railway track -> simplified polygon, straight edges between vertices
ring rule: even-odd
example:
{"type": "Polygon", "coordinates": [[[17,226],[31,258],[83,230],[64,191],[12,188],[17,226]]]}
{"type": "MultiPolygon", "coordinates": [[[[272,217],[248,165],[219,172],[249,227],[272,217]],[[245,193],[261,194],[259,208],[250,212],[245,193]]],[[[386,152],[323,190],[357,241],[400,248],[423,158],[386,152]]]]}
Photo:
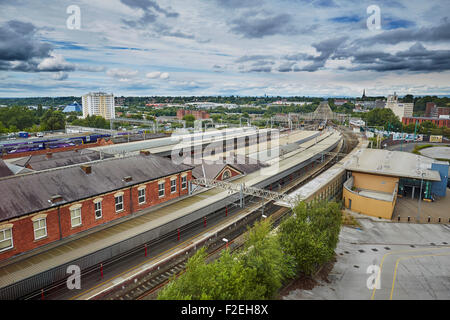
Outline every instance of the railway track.
{"type": "MultiPolygon", "coordinates": [[[[160,268],[155,272],[142,279],[122,290],[119,295],[115,292],[102,298],[104,299],[121,299],[123,300],[136,299],[142,296],[147,297],[164,286],[172,276],[179,274],[184,269],[188,256],[186,256],[177,261],[172,264],[160,268]]],[[[304,174],[288,183],[283,183],[283,193],[305,184],[330,167],[335,163],[336,156],[328,156],[324,158],[327,162],[321,169],[316,171],[305,179],[306,174],[304,174]]],[[[108,261],[104,261],[103,268],[106,268],[131,257],[143,251],[143,247],[138,247],[134,249],[113,258],[108,261]]],[[[244,224],[239,230],[239,224],[235,230],[230,230],[230,234],[226,237],[230,240],[229,245],[231,250],[235,250],[237,245],[236,238],[244,232],[251,221],[246,219],[244,224]],[[236,235],[232,236],[231,232],[236,232],[236,235]]],[[[334,150],[341,153],[349,153],[353,147],[351,142],[356,139],[351,138],[352,132],[342,132],[344,136],[343,143],[341,147],[334,150]]],[[[55,295],[58,296],[58,291],[63,291],[66,285],[66,278],[52,285],[43,289],[46,294],[56,292],[55,295]]],[[[176,230],[175,234],[171,233],[164,235],[158,239],[148,244],[149,249],[160,245],[174,237],[176,238],[176,230]]],[[[81,276],[84,277],[93,277],[99,273],[99,266],[93,266],[93,267],[83,270],[81,276]]],[[[212,255],[223,250],[224,244],[219,242],[214,247],[211,243],[208,247],[212,255]]],[[[273,203],[265,204],[264,213],[267,216],[274,213],[278,207],[274,206],[273,203]]],[[[203,221],[197,221],[183,227],[181,231],[184,232],[194,229],[203,224],[203,221]]],[[[42,291],[38,291],[21,298],[24,299],[39,299],[42,291]]],[[[228,211],[230,216],[233,216],[240,213],[240,208],[235,208],[228,211]]],[[[253,202],[254,198],[248,198],[245,203],[253,202]]],[[[261,213],[254,215],[261,218],[261,213]]],[[[289,209],[283,209],[289,212],[289,209]]]]}
{"type": "MultiPolygon", "coordinates": [[[[187,257],[168,266],[156,274],[147,276],[130,288],[121,292],[117,292],[104,298],[110,300],[150,300],[156,298],[158,292],[174,278],[178,277],[184,272],[188,257],[187,257]]],[[[245,244],[243,240],[245,232],[249,226],[253,225],[257,220],[261,219],[261,215],[257,214],[253,214],[251,218],[243,224],[238,227],[225,237],[229,238],[228,247],[231,251],[237,250],[245,244]]],[[[272,228],[278,226],[282,219],[289,214],[291,210],[287,208],[277,207],[271,202],[266,210],[265,214],[273,219],[272,224],[272,228]]],[[[219,257],[219,253],[226,247],[220,237],[212,244],[208,245],[207,250],[207,260],[212,260],[219,257]]],[[[352,136],[353,132],[342,132],[344,136],[343,144],[336,152],[348,154],[356,145],[355,140],[352,136]]],[[[310,181],[333,165],[335,156],[330,159],[322,168],[313,174],[307,179],[303,179],[300,185],[304,184],[310,181]]],[[[300,186],[294,181],[282,192],[286,192],[295,187],[300,186]]]]}

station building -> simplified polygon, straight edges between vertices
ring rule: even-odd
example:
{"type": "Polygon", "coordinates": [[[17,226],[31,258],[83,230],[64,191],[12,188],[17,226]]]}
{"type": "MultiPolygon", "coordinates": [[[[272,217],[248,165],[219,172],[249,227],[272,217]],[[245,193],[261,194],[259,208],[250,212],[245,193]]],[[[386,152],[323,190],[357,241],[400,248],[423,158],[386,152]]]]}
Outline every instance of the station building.
{"type": "Polygon", "coordinates": [[[19,175],[0,178],[0,193],[2,197],[0,204],[0,260],[7,259],[73,236],[82,232],[108,224],[115,220],[120,219],[152,206],[189,194],[189,183],[192,178],[192,166],[181,164],[177,165],[168,159],[143,152],[139,155],[123,158],[115,158],[19,175]]]}
{"type": "Polygon", "coordinates": [[[448,176],[449,164],[422,156],[404,152],[372,149],[360,149],[346,166],[347,178],[343,188],[343,200],[345,207],[352,211],[371,216],[387,219],[391,219],[397,199],[397,197],[420,197],[431,200],[437,197],[445,197],[448,176]],[[419,194],[422,185],[422,195],[419,194]]]}

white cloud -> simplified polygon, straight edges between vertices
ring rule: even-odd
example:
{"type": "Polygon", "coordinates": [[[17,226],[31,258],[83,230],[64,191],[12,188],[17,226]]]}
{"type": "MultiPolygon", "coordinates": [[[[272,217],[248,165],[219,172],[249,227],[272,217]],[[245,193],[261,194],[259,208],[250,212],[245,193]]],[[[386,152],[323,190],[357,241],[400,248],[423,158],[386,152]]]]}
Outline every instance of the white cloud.
{"type": "Polygon", "coordinates": [[[169,73],[166,72],[162,73],[158,71],[154,71],[156,72],[150,72],[146,74],[146,77],[150,79],[168,79],[170,77],[169,73]]]}
{"type": "Polygon", "coordinates": [[[61,71],[58,72],[52,75],[52,77],[54,80],[58,80],[60,81],[64,80],[68,78],[68,73],[61,71]]]}
{"type": "Polygon", "coordinates": [[[114,78],[118,79],[120,81],[128,81],[133,78],[135,78],[138,74],[139,72],[136,70],[125,69],[113,68],[114,69],[109,69],[106,74],[111,77],[114,78]]]}
{"type": "Polygon", "coordinates": [[[41,71],[72,71],[75,69],[75,65],[71,64],[72,63],[67,62],[61,54],[52,53],[50,57],[43,59],[39,64],[37,68],[41,71]]]}

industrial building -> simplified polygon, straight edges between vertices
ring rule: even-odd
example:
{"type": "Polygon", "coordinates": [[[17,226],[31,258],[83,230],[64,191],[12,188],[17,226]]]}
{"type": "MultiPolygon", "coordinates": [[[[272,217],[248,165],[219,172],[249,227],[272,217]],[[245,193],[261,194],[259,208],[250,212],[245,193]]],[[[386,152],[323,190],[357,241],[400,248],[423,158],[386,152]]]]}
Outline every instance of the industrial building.
{"type": "Polygon", "coordinates": [[[398,196],[409,197],[420,196],[424,199],[432,199],[436,196],[445,198],[448,175],[449,163],[438,161],[426,157],[404,152],[372,149],[363,149],[355,153],[351,162],[346,165],[348,179],[344,182],[343,195],[343,200],[345,207],[352,211],[380,218],[391,219],[398,196]],[[423,194],[419,194],[421,189],[423,194]]]}

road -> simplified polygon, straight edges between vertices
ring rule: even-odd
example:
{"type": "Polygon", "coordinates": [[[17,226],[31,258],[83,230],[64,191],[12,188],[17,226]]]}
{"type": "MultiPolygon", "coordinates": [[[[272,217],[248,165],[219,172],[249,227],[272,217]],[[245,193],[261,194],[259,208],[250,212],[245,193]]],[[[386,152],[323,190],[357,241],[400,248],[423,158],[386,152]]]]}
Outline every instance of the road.
{"type": "Polygon", "coordinates": [[[331,299],[346,300],[350,299],[363,300],[412,300],[431,300],[450,299],[450,226],[441,224],[419,224],[397,223],[367,219],[358,219],[361,228],[342,227],[339,244],[336,250],[337,260],[328,277],[329,283],[323,281],[311,290],[293,290],[283,299],[331,299]],[[379,289],[375,287],[377,273],[379,276],[379,289]]]}

